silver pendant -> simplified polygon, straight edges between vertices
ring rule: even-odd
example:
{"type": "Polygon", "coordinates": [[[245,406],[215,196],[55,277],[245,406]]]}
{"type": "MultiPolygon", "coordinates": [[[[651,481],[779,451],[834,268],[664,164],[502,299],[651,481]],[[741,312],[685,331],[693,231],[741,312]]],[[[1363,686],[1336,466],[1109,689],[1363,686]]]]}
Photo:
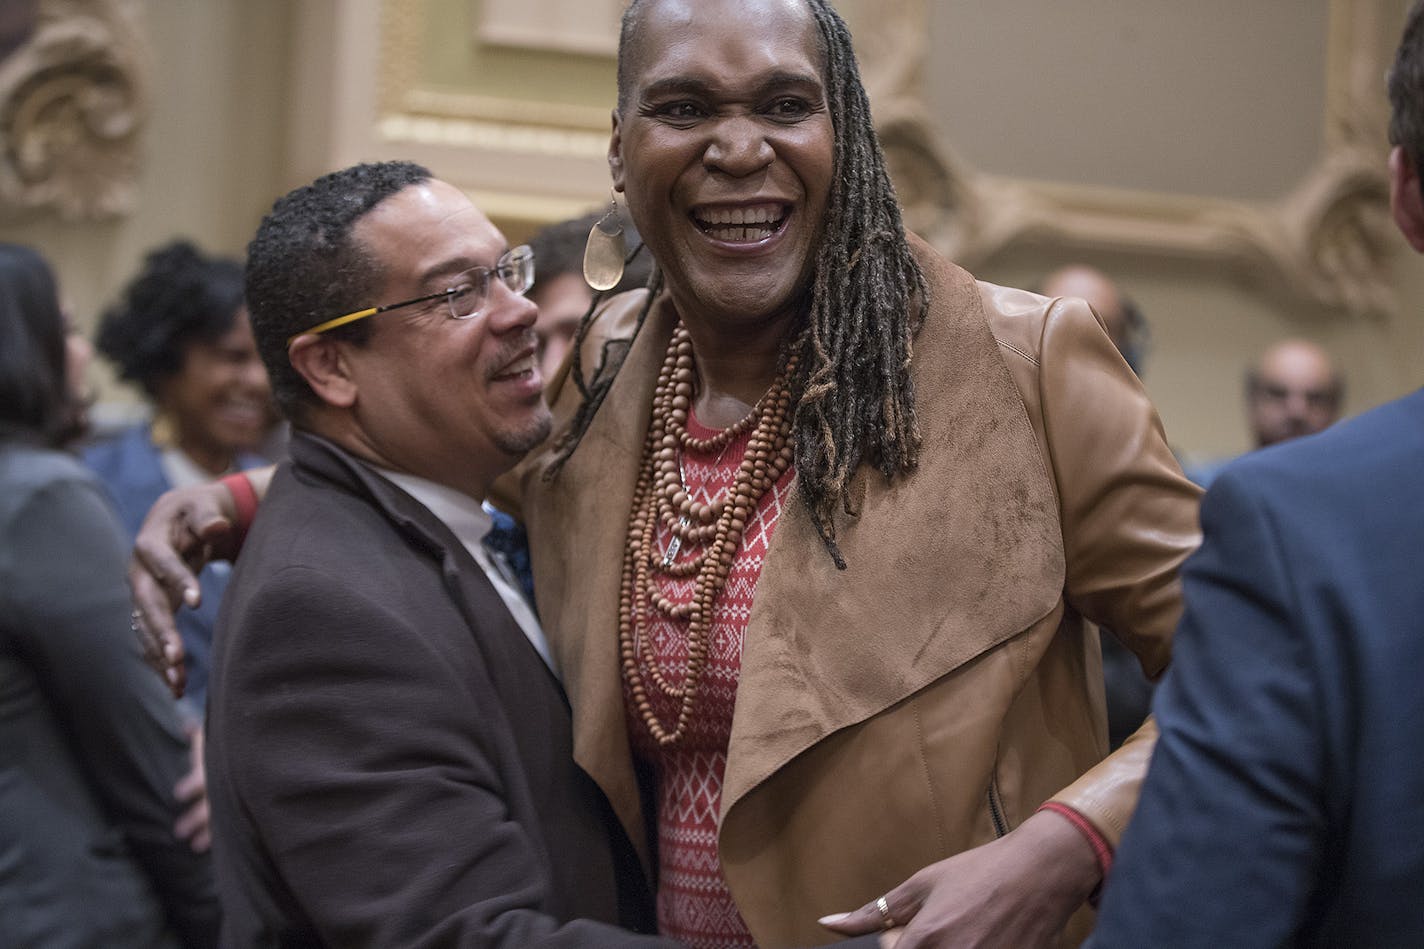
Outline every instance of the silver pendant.
{"type": "MultiPolygon", "coordinates": [[[[678,534],[674,533],[663,558],[662,563],[663,568],[671,565],[674,561],[681,548],[681,538],[678,534]]],[[[680,518],[679,524],[682,528],[686,528],[689,523],[689,518],[685,516],[680,518]]]]}

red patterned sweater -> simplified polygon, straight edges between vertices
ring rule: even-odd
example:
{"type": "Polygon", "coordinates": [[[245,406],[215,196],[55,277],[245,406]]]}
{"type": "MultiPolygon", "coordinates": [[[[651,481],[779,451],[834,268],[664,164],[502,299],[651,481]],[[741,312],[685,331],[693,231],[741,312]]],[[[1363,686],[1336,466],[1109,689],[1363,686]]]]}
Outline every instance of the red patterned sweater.
{"type": "MultiPolygon", "coordinates": [[[[634,707],[625,681],[625,710],[636,756],[651,767],[656,780],[659,875],[657,901],[659,932],[698,949],[740,949],[755,945],[735,905],[722,875],[717,842],[717,820],[744,642],[755,588],[783,504],[789,503],[793,470],[789,469],[762,499],[748,523],[725,586],[714,602],[709,652],[690,725],[681,742],[672,750],[658,749],[634,707]]],[[[726,492],[734,480],[751,436],[749,431],[716,453],[685,452],[682,471],[691,497],[706,503],[726,492]]],[[[672,683],[681,683],[685,669],[687,622],[654,613],[650,627],[656,661],[672,683]]],[[[662,593],[675,603],[691,602],[696,578],[659,578],[662,593]]],[[[648,693],[659,719],[669,727],[677,720],[680,703],[650,686],[648,693]]],[[[698,439],[716,435],[689,415],[688,432],[698,439]]],[[[657,535],[657,550],[666,552],[673,534],[664,526],[657,535]]],[[[700,545],[687,544],[675,559],[683,562],[701,551],[700,545]]],[[[645,665],[641,670],[645,681],[651,678],[645,665]]]]}

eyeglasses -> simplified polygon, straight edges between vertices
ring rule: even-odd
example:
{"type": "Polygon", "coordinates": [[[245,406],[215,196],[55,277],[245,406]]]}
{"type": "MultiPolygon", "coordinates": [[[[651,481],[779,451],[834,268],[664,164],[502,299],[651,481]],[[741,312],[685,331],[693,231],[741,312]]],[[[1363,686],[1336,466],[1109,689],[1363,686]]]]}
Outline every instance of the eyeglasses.
{"type": "Polygon", "coordinates": [[[479,266],[458,274],[448,289],[404,301],[360,310],[323,322],[288,338],[289,344],[299,336],[307,334],[319,334],[377,314],[445,297],[451,319],[468,320],[480,314],[488,300],[492,275],[496,276],[512,292],[522,297],[533,285],[535,273],[534,253],[528,245],[521,245],[507,251],[498,259],[494,268],[479,266]]]}

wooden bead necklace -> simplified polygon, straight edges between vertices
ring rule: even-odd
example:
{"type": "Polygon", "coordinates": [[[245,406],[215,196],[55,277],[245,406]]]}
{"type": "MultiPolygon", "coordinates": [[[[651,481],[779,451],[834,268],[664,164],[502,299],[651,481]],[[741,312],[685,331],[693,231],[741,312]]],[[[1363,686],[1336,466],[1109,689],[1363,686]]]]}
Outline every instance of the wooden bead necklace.
{"type": "Polygon", "coordinates": [[[746,417],[708,439],[697,439],[686,431],[696,380],[691,337],[680,324],[673,333],[659,376],[632,507],[620,591],[619,638],[622,667],[637,712],[660,747],[673,747],[686,735],[709,653],[714,601],[726,583],[748,521],[761,499],[792,465],[790,379],[796,367],[798,343],[789,347],[775,381],[746,417]],[[684,481],[681,464],[683,451],[707,453],[723,449],[750,430],[751,436],[731,489],[708,504],[694,501],[684,481]],[[654,656],[649,624],[653,611],[687,623],[687,662],[681,686],[672,683],[654,656]],[[658,590],[657,577],[694,577],[695,591],[690,603],[676,605],[658,590]],[[679,717],[670,729],[659,719],[648,696],[649,682],[664,696],[680,701],[679,717]],[[673,533],[666,553],[657,551],[657,532],[661,524],[673,533]],[[675,559],[685,544],[701,545],[700,553],[682,562],[675,559]]]}

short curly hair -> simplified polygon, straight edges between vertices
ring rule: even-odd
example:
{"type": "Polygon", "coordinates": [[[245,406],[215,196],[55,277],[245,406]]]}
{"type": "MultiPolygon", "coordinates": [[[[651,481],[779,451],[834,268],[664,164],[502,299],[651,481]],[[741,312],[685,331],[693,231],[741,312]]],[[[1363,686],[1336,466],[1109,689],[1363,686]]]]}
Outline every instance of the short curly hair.
{"type": "Polygon", "coordinates": [[[114,364],[121,378],[139,385],[152,399],[157,397],[160,383],[181,371],[189,348],[195,342],[214,342],[230,331],[243,304],[242,263],[232,258],[204,255],[192,242],[180,239],[150,251],[139,273],[127,284],[118,300],[104,311],[99,322],[96,343],[98,350],[114,364]]]}
{"type": "MultiPolygon", "coordinates": [[[[406,160],[359,164],[328,174],[277,199],[248,246],[246,292],[253,332],[279,407],[289,419],[300,422],[304,407],[316,403],[316,396],[287,358],[288,338],[335,316],[368,306],[382,279],[382,262],[372,259],[366,248],[352,238],[353,225],[383,200],[414,184],[429,181],[433,176],[427,168],[406,160]]],[[[331,331],[360,345],[370,334],[369,322],[358,321],[331,331]]]]}

